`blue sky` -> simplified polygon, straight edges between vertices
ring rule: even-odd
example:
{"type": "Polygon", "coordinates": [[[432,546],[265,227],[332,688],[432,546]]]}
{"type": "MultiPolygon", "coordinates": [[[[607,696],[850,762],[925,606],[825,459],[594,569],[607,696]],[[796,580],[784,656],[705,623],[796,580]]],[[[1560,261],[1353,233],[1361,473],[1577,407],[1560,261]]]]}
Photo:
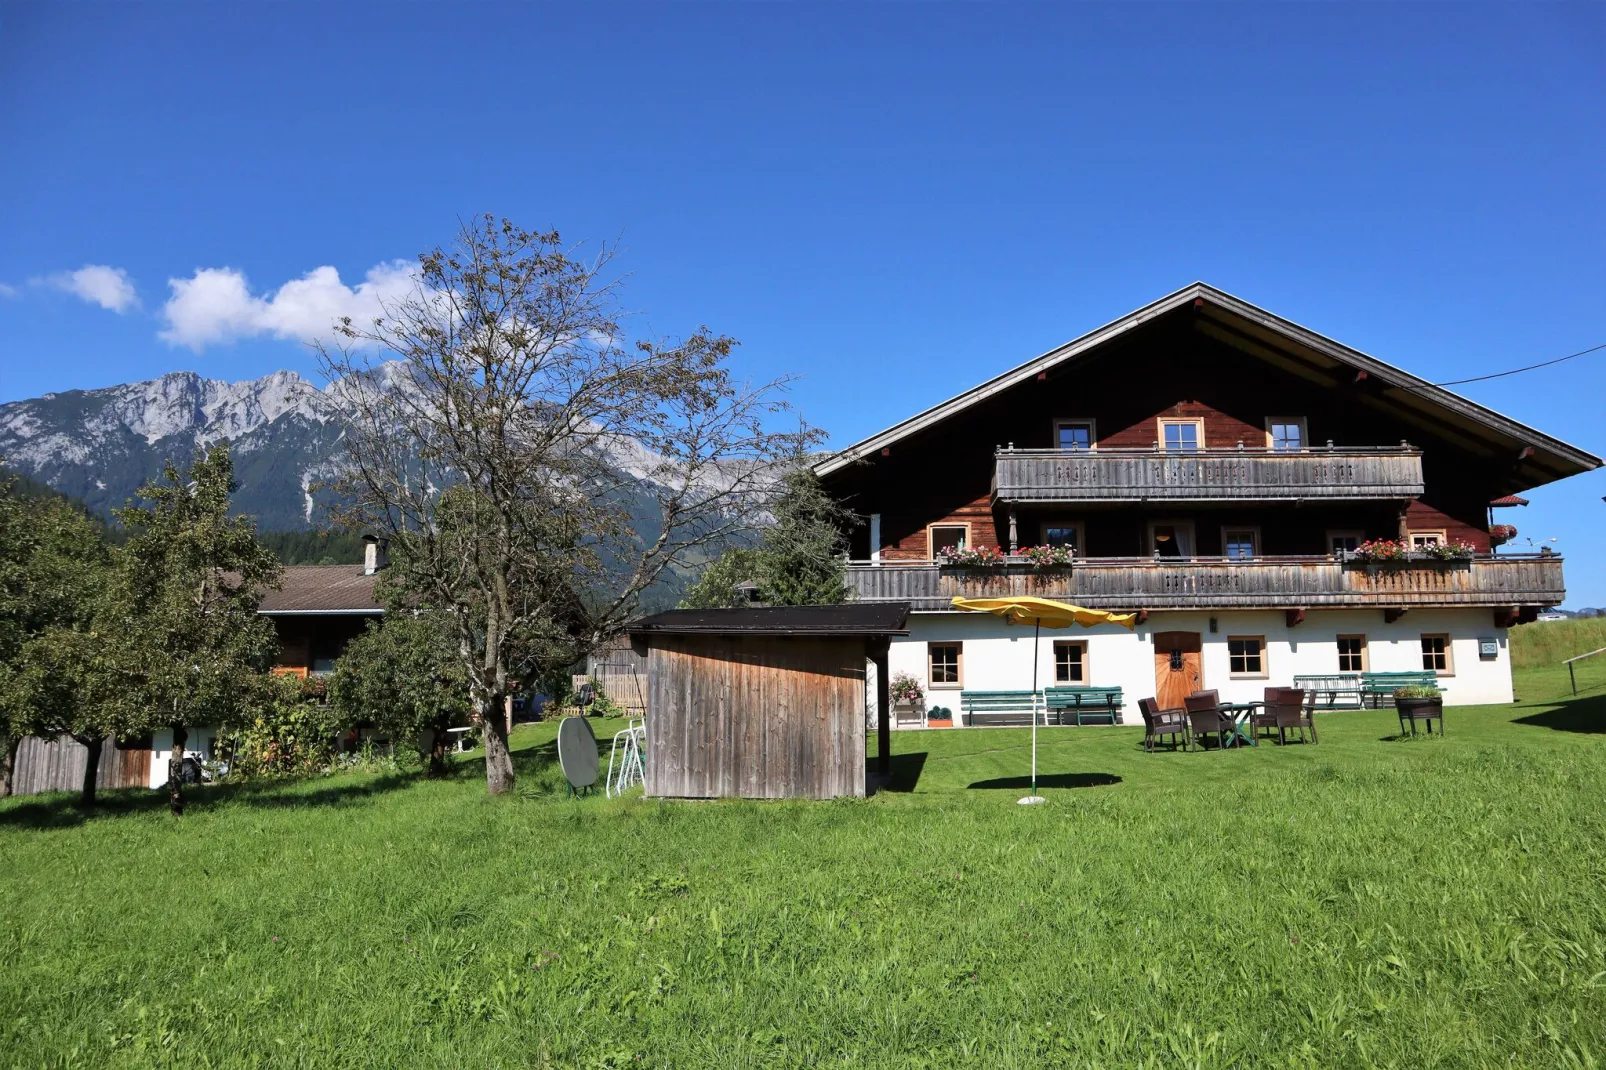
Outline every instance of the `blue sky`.
{"type": "MultiPolygon", "coordinates": [[[[1606,5],[1551,5],[669,6],[27,4],[12,1],[0,13],[0,400],[140,379],[183,368],[226,379],[310,367],[305,319],[379,269],[449,237],[459,217],[487,210],[576,239],[619,239],[639,330],[674,335],[703,323],[742,339],[739,364],[751,376],[801,373],[793,401],[843,445],[1195,279],[1202,279],[1431,380],[1447,380],[1528,363],[1606,342],[1606,5]],[[170,280],[195,280],[207,282],[169,319],[170,280]],[[279,287],[321,269],[328,269],[276,303],[279,287]]],[[[1599,454],[1606,453],[1606,352],[1553,369],[1464,388],[1468,396],[1599,454]]],[[[1569,605],[1606,605],[1606,475],[1596,473],[1537,491],[1513,522],[1569,554],[1569,605]]]]}

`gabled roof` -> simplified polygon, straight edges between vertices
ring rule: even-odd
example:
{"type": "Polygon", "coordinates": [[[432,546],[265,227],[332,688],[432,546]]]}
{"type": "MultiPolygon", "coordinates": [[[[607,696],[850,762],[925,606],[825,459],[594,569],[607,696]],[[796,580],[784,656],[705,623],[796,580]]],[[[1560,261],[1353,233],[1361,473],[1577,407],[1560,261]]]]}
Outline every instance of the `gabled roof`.
{"type": "Polygon", "coordinates": [[[385,607],[375,599],[376,574],[366,573],[363,564],[348,565],[322,565],[288,566],[283,569],[279,589],[267,591],[257,612],[270,615],[361,614],[382,614],[385,607]]]}
{"type": "Polygon", "coordinates": [[[635,621],[627,630],[633,637],[659,634],[715,634],[818,636],[883,636],[908,634],[907,623],[910,607],[908,603],[856,603],[840,605],[782,607],[750,607],[723,609],[687,609],[667,611],[635,621]]]}
{"type": "Polygon", "coordinates": [[[1052,369],[1091,355],[1097,348],[1167,314],[1193,306],[1205,332],[1313,381],[1331,386],[1372,378],[1376,389],[1407,414],[1434,419],[1442,436],[1484,440],[1484,453],[1509,448],[1513,465],[1530,461],[1529,487],[1601,466],[1601,459],[1393,366],[1305,328],[1204,283],[1198,281],[844,449],[814,468],[818,476],[830,475],[1052,369]]]}

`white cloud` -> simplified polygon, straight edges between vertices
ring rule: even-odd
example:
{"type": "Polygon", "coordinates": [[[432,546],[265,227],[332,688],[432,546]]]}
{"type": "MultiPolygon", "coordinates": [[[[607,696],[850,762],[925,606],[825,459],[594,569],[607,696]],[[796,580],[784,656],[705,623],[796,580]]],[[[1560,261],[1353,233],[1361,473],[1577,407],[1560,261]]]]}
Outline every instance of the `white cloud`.
{"type": "Polygon", "coordinates": [[[243,273],[231,268],[199,268],[189,279],[169,279],[172,295],[162,309],[168,326],[160,334],[167,341],[199,351],[210,344],[265,334],[306,342],[331,339],[337,322],[345,316],[362,325],[382,315],[386,304],[401,300],[413,292],[416,282],[416,266],[400,259],[376,265],[354,289],[342,283],[336,267],[322,266],[284,284],[270,296],[254,296],[243,273]]]}
{"type": "Polygon", "coordinates": [[[49,285],[77,296],[85,301],[120,314],[138,305],[136,290],[125,269],[90,264],[73,271],[53,275],[43,281],[49,285]]]}
{"type": "Polygon", "coordinates": [[[16,287],[4,283],[0,283],[0,299],[7,299],[17,297],[19,293],[16,287]]]}

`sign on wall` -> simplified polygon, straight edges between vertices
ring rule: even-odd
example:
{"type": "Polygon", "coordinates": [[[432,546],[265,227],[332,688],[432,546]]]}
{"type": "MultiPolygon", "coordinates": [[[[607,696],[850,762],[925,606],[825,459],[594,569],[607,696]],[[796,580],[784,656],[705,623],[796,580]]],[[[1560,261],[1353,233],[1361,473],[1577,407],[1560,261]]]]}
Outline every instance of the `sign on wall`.
{"type": "Polygon", "coordinates": [[[1497,639],[1490,637],[1480,637],[1478,641],[1479,647],[1479,655],[1481,660],[1493,660],[1498,658],[1499,648],[1497,639]]]}

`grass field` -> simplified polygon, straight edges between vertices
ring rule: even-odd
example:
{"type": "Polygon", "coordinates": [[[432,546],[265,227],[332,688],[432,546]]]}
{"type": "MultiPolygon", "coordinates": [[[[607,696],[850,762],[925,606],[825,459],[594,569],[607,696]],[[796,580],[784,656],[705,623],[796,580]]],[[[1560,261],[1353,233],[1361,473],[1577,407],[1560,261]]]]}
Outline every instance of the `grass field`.
{"type": "Polygon", "coordinates": [[[0,1066],[987,1066],[1517,1066],[1596,1067],[1606,1056],[1606,734],[1606,693],[1563,702],[1565,671],[1519,673],[1516,706],[1449,710],[1446,739],[1398,740],[1391,710],[1320,714],[1321,745],[1147,756],[1134,728],[1044,731],[1045,807],[1021,808],[1025,730],[897,732],[896,788],[869,800],[811,804],[685,803],[563,798],[548,724],[519,730],[520,795],[487,799],[472,760],[452,782],[361,774],[257,789],[207,788],[180,822],[146,796],[121,795],[87,819],[63,796],[0,803],[0,1066]]]}

